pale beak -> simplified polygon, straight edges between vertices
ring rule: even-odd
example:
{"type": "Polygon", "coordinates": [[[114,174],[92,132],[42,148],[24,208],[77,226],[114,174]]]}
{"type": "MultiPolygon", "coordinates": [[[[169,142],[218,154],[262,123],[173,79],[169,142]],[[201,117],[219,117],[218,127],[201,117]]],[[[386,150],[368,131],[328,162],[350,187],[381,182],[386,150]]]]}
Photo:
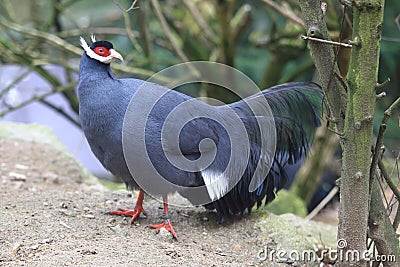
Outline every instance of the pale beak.
{"type": "Polygon", "coordinates": [[[124,61],[122,56],[117,51],[113,49],[110,49],[110,53],[109,57],[119,59],[119,60],[124,61]]]}

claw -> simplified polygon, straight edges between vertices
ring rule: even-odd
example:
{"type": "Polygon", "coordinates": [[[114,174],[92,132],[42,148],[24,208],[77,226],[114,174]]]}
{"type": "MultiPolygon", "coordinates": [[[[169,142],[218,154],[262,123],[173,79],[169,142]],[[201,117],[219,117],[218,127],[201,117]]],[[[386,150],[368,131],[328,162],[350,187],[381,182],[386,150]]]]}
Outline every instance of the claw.
{"type": "Polygon", "coordinates": [[[144,197],[144,192],[141,190],[140,190],[135,207],[133,210],[126,209],[124,208],[120,208],[116,211],[110,211],[109,214],[114,215],[119,215],[128,216],[132,217],[131,222],[132,223],[138,218],[141,213],[146,216],[147,216],[147,214],[143,208],[142,205],[144,197]]]}
{"type": "Polygon", "coordinates": [[[177,235],[173,227],[172,226],[170,219],[167,219],[163,222],[165,223],[157,224],[150,224],[149,227],[153,229],[156,229],[156,232],[159,233],[162,228],[163,228],[171,233],[174,239],[177,239],[177,235]]]}
{"type": "Polygon", "coordinates": [[[116,211],[110,211],[109,214],[114,215],[119,215],[128,216],[132,217],[131,222],[132,223],[138,218],[141,213],[146,216],[147,216],[147,214],[144,209],[140,206],[136,206],[133,210],[126,209],[124,208],[120,208],[116,211]]]}

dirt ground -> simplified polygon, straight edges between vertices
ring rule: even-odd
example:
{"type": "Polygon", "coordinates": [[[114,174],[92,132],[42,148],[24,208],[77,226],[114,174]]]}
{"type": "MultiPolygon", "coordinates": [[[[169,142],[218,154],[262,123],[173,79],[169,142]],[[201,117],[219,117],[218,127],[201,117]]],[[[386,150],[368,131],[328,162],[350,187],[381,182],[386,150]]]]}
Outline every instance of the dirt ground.
{"type": "Polygon", "coordinates": [[[201,207],[195,208],[170,207],[173,225],[178,234],[178,241],[173,240],[169,234],[155,234],[155,230],[148,228],[148,224],[161,222],[162,204],[150,198],[145,198],[144,207],[148,214],[148,218],[141,217],[135,224],[130,224],[129,218],[107,215],[107,211],[120,207],[133,207],[134,200],[128,191],[120,191],[112,192],[98,185],[89,185],[82,183],[84,175],[75,162],[66,160],[62,152],[34,143],[14,140],[0,139],[0,266],[163,266],[258,266],[264,264],[257,257],[259,251],[264,245],[253,225],[257,219],[256,216],[249,216],[228,226],[222,226],[217,223],[217,215],[213,212],[208,212],[201,207]]]}

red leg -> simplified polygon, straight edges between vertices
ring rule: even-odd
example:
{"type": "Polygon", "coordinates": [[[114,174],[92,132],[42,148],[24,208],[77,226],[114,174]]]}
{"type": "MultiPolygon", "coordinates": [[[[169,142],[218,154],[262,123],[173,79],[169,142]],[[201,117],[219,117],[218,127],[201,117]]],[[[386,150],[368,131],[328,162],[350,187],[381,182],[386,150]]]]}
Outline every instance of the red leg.
{"type": "Polygon", "coordinates": [[[167,230],[172,234],[175,239],[177,239],[177,235],[175,231],[172,226],[170,218],[171,218],[168,211],[168,204],[167,197],[163,197],[164,210],[164,214],[163,218],[165,219],[164,223],[158,224],[150,224],[149,227],[155,229],[156,229],[157,233],[159,232],[161,228],[163,228],[167,230]]]}
{"type": "Polygon", "coordinates": [[[142,206],[144,198],[144,194],[143,190],[140,189],[139,195],[136,202],[135,208],[132,210],[121,208],[120,207],[118,211],[111,211],[108,213],[114,215],[118,215],[131,216],[132,218],[131,223],[132,223],[139,217],[140,213],[141,213],[146,216],[147,216],[147,214],[143,208],[142,206]]]}

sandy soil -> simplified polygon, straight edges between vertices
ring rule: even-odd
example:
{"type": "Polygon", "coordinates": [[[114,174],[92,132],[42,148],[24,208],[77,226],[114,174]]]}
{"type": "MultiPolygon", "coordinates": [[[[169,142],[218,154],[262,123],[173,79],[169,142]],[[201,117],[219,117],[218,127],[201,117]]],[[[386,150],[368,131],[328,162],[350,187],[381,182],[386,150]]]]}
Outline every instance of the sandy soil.
{"type": "Polygon", "coordinates": [[[82,182],[85,176],[75,162],[66,160],[64,155],[60,152],[39,144],[21,141],[0,139],[0,266],[170,266],[258,266],[264,264],[257,257],[259,251],[264,245],[255,228],[256,216],[248,216],[232,225],[222,226],[217,223],[216,213],[205,211],[202,207],[192,208],[171,207],[173,225],[178,234],[178,241],[173,240],[169,234],[155,234],[155,230],[148,228],[148,224],[161,222],[162,204],[150,198],[145,199],[144,207],[149,215],[148,218],[141,217],[135,224],[130,224],[130,218],[107,215],[107,211],[120,207],[133,207],[134,200],[128,191],[111,192],[98,185],[88,185],[82,182]]]}

